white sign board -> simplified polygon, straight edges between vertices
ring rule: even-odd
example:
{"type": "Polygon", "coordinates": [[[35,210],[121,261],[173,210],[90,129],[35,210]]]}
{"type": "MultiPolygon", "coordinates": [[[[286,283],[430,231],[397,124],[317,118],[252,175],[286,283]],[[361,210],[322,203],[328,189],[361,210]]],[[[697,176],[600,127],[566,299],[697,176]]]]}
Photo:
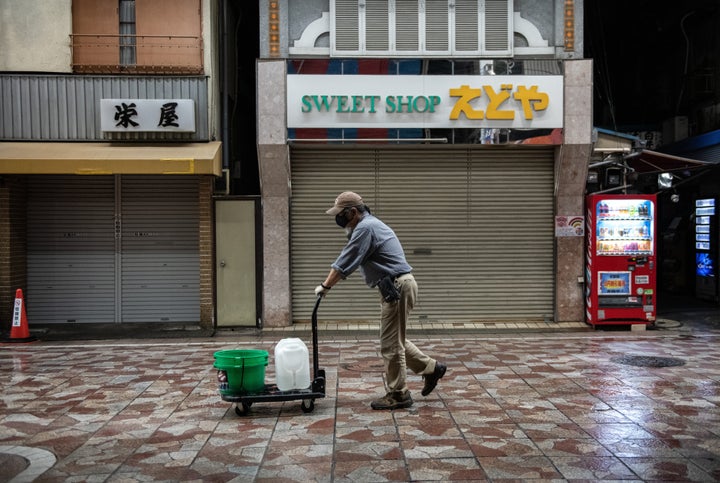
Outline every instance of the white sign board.
{"type": "Polygon", "coordinates": [[[585,221],[584,216],[579,215],[575,216],[555,216],[555,237],[583,237],[585,234],[585,221]]]}
{"type": "Polygon", "coordinates": [[[499,128],[532,129],[563,127],[563,76],[412,76],[360,75],[287,75],[287,120],[289,128],[360,128],[364,127],[403,128],[499,128]]]}
{"type": "Polygon", "coordinates": [[[194,100],[188,99],[101,99],[100,111],[101,119],[101,130],[105,132],[195,132],[195,117],[194,100]]]}

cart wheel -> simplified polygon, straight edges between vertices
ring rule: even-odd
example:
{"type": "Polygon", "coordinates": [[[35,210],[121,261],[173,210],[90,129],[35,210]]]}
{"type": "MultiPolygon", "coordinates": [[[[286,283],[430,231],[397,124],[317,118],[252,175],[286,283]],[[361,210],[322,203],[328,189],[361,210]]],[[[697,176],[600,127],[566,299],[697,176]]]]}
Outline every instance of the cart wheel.
{"type": "Polygon", "coordinates": [[[235,411],[238,416],[242,416],[246,415],[249,411],[251,404],[252,403],[247,402],[243,402],[238,404],[237,404],[235,408],[235,411]]]}
{"type": "Polygon", "coordinates": [[[308,400],[302,400],[301,404],[301,408],[304,413],[309,413],[313,411],[314,409],[314,402],[313,398],[308,400]]]}

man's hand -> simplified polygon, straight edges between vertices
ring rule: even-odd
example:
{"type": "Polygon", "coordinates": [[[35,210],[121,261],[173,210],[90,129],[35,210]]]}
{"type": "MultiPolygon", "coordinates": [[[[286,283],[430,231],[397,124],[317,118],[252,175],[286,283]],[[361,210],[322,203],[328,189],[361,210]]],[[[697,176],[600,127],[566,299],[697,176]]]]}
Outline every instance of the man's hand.
{"type": "Polygon", "coordinates": [[[326,286],[322,283],[316,287],[315,290],[315,295],[318,296],[323,296],[323,297],[329,292],[330,288],[331,287],[326,286]]]}

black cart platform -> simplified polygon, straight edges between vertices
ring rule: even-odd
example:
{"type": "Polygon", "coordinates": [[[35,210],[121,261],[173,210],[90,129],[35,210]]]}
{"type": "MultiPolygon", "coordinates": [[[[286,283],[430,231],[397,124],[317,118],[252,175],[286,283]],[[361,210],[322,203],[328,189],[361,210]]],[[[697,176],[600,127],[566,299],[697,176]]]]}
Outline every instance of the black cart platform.
{"type": "Polygon", "coordinates": [[[252,404],[259,402],[275,402],[301,400],[301,410],[307,414],[314,410],[314,401],[325,397],[326,385],[325,370],[319,368],[317,314],[323,296],[318,296],[313,310],[311,323],[312,335],[313,379],[309,388],[305,389],[284,391],[279,390],[275,384],[266,384],[264,390],[259,392],[243,394],[221,394],[222,400],[237,404],[235,410],[238,415],[242,416],[247,414],[252,404]]]}

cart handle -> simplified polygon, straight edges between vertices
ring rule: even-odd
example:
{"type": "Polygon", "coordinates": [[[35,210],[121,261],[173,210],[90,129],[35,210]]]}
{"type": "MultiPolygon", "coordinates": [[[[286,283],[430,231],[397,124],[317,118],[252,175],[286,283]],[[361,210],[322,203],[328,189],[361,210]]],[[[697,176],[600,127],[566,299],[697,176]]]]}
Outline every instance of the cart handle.
{"type": "Polygon", "coordinates": [[[313,355],[313,379],[317,379],[319,372],[318,338],[318,329],[317,314],[319,306],[322,300],[322,295],[318,295],[312,314],[311,323],[312,333],[313,355]]]}
{"type": "Polygon", "coordinates": [[[317,312],[320,304],[323,298],[323,295],[318,295],[315,303],[312,315],[312,317],[317,323],[317,312]]]}

